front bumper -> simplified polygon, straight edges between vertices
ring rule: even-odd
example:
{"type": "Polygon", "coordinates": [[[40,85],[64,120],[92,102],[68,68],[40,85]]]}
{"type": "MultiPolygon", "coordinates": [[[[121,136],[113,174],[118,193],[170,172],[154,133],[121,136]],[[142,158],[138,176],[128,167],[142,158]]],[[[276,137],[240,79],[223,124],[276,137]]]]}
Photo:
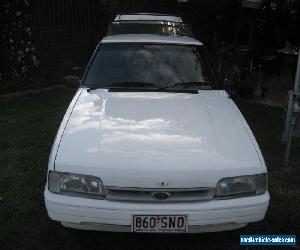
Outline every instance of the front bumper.
{"type": "Polygon", "coordinates": [[[206,202],[194,202],[166,203],[162,204],[152,203],[120,202],[90,199],[53,194],[46,189],[44,194],[46,206],[50,218],[56,221],[60,221],[65,226],[79,229],[108,231],[131,232],[132,215],[161,215],[166,214],[183,215],[187,215],[188,219],[188,232],[190,233],[223,231],[230,230],[242,227],[249,223],[262,220],[265,216],[268,206],[270,197],[268,192],[262,195],[228,200],[214,200],[206,202]]]}

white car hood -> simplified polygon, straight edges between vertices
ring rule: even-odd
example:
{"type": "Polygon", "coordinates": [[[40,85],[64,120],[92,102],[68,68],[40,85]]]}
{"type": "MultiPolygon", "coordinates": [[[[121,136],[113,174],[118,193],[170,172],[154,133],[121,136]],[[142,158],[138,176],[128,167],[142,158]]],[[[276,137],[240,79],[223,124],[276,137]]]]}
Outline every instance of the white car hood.
{"type": "Polygon", "coordinates": [[[65,126],[57,151],[54,170],[100,176],[105,186],[158,188],[161,182],[165,182],[169,188],[214,187],[220,178],[249,174],[258,174],[266,171],[259,149],[251,132],[242,115],[224,91],[199,91],[199,94],[160,92],[111,92],[101,89],[88,92],[82,88],[76,103],[65,126]]]}

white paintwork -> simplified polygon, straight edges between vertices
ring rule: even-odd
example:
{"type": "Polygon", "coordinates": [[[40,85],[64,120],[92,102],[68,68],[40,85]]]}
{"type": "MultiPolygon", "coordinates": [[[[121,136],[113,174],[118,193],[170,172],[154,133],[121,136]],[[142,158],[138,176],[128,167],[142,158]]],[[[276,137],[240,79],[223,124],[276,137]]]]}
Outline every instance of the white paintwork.
{"type": "Polygon", "coordinates": [[[125,14],[117,15],[114,20],[115,22],[122,21],[158,21],[177,22],[182,22],[182,21],[181,17],[168,15],[154,14],[156,13],[150,14],[152,13],[139,13],[135,14],[125,14]]]}
{"type": "Polygon", "coordinates": [[[65,127],[68,122],[69,119],[75,105],[82,91],[82,89],[79,89],[76,93],[67,110],[64,116],[59,129],[56,136],[50,153],[48,165],[48,169],[53,169],[54,163],[55,165],[55,160],[57,153],[58,148],[60,144],[61,139],[62,139],[65,127]]]}
{"type": "Polygon", "coordinates": [[[198,95],[183,93],[173,93],[141,92],[127,93],[111,92],[101,89],[88,92],[85,88],[81,93],[65,128],[55,161],[55,170],[100,176],[104,185],[112,186],[152,188],[157,187],[157,182],[165,180],[170,181],[169,188],[216,187],[217,181],[224,177],[255,174],[266,172],[265,166],[260,162],[250,130],[244,123],[244,119],[224,92],[220,91],[200,91],[198,95]],[[135,174],[139,172],[139,179],[135,174]]]}
{"type": "Polygon", "coordinates": [[[169,44],[173,44],[192,45],[202,45],[204,44],[195,39],[190,37],[184,36],[166,36],[162,35],[146,34],[121,34],[119,35],[107,36],[102,39],[101,43],[148,43],[169,44]]]}
{"type": "Polygon", "coordinates": [[[46,188],[45,195],[46,205],[50,218],[57,221],[66,222],[65,226],[82,229],[118,231],[129,231],[131,224],[133,215],[157,215],[165,214],[188,215],[189,233],[219,231],[235,229],[244,226],[248,223],[258,221],[263,219],[267,210],[270,197],[268,191],[264,195],[228,200],[217,200],[206,202],[171,203],[165,204],[150,203],[124,202],[115,202],[104,200],[97,200],[66,196],[50,193],[46,188]],[[111,224],[111,228],[106,227],[111,224]]]}
{"type": "MultiPolygon", "coordinates": [[[[266,169],[262,156],[252,133],[240,112],[224,91],[199,91],[198,95],[184,93],[142,92],[126,93],[110,92],[100,89],[89,92],[85,89],[79,89],[72,102],[61,125],[49,162],[49,169],[63,171],[94,175],[101,177],[105,186],[157,188],[160,181],[167,181],[170,188],[215,187],[218,180],[224,177],[264,173],[266,169]]],[[[130,230],[132,214],[188,214],[189,232],[205,232],[235,229],[264,218],[268,206],[269,198],[268,193],[259,196],[229,200],[219,200],[207,202],[174,203],[167,206],[160,204],[115,202],[64,196],[50,193],[46,185],[45,200],[49,215],[53,220],[62,221],[65,226],[76,228],[95,230],[126,231],[130,230]]]]}
{"type": "MultiPolygon", "coordinates": [[[[74,97],[61,124],[50,155],[48,169],[52,170],[97,176],[101,178],[105,186],[152,188],[162,188],[158,185],[163,181],[167,184],[167,188],[177,188],[216,187],[217,182],[224,177],[258,174],[267,172],[263,157],[252,133],[241,113],[225,91],[203,90],[197,94],[164,92],[110,92],[104,89],[88,91],[84,88],[80,88],[74,97]]],[[[183,202],[167,203],[119,202],[104,200],[96,200],[49,193],[46,183],[45,192],[45,202],[50,218],[62,222],[65,226],[82,229],[120,231],[129,231],[133,214],[182,214],[188,216],[189,232],[205,232],[235,229],[264,218],[269,202],[268,192],[262,195],[228,200],[214,200],[206,202],[183,202]]],[[[167,37],[151,35],[120,35],[105,38],[102,43],[125,42],[146,42],[195,44],[202,45],[197,40],[181,37],[167,37]]]]}

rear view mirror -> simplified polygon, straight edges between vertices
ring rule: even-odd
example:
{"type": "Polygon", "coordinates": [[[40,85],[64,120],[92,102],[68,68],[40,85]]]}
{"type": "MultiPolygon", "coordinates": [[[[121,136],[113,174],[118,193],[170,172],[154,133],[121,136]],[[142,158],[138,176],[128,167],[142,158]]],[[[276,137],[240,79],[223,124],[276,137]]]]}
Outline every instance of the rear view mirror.
{"type": "Polygon", "coordinates": [[[66,87],[75,88],[79,88],[80,84],[80,80],[79,77],[75,76],[68,76],[64,77],[64,83],[66,87]]]}

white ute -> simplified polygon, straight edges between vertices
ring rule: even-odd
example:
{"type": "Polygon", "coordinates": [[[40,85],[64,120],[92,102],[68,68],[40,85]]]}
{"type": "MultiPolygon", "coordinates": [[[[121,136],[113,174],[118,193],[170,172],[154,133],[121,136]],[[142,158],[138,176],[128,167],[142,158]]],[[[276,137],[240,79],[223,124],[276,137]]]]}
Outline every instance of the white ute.
{"type": "MultiPolygon", "coordinates": [[[[80,87],[74,97],[64,117],[56,137],[49,160],[47,181],[44,194],[46,206],[50,218],[72,228],[94,230],[132,232],[175,233],[191,233],[219,231],[236,229],[264,219],[269,203],[269,194],[267,190],[267,169],[262,155],[254,137],[243,116],[225,90],[223,90],[203,44],[193,38],[185,36],[145,34],[118,34],[105,37],[99,44],[86,70],[80,87]]],[[[181,21],[177,17],[145,14],[132,16],[132,20],[152,20],[181,21]]],[[[130,15],[125,15],[124,20],[130,19],[130,15]]],[[[122,16],[118,16],[118,21],[122,20],[122,16]]]]}

